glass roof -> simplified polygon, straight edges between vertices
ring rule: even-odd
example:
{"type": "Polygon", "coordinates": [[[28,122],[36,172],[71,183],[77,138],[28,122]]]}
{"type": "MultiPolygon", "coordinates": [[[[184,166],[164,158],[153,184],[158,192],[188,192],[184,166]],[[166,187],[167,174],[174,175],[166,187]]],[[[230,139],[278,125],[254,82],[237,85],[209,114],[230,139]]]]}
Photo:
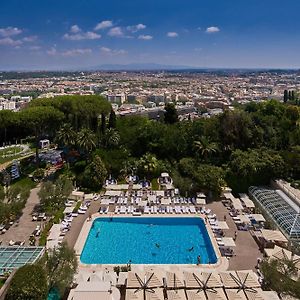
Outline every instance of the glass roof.
{"type": "Polygon", "coordinates": [[[18,247],[12,246],[3,246],[1,247],[0,248],[0,275],[1,275],[7,271],[10,271],[15,268],[18,268],[26,264],[34,263],[42,254],[44,250],[44,247],[36,247],[16,246],[18,247]]]}
{"type": "Polygon", "coordinates": [[[300,240],[300,211],[298,206],[288,197],[280,190],[276,190],[260,187],[253,187],[253,186],[249,188],[249,192],[260,205],[264,208],[266,212],[271,218],[282,230],[290,239],[300,240]]]}

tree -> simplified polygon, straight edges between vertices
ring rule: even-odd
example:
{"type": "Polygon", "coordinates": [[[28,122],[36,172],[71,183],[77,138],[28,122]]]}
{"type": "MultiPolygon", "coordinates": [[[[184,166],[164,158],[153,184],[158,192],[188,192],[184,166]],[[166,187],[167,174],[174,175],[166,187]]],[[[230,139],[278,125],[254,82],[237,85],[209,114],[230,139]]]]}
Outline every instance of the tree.
{"type": "Polygon", "coordinates": [[[204,159],[206,161],[208,157],[214,153],[216,153],[218,148],[216,143],[211,143],[206,137],[202,137],[199,141],[194,141],[194,147],[198,155],[202,156],[204,159]]]}
{"type": "Polygon", "coordinates": [[[285,104],[288,100],[288,90],[284,90],[284,97],[283,100],[285,104]]]}
{"type": "Polygon", "coordinates": [[[62,145],[67,147],[74,146],[76,143],[76,134],[70,124],[66,123],[58,130],[58,131],[56,134],[56,139],[58,143],[62,145]]]}
{"type": "Polygon", "coordinates": [[[109,148],[117,147],[119,145],[120,139],[120,135],[116,129],[110,128],[108,129],[107,129],[102,139],[103,145],[104,147],[109,148]]]}
{"type": "Polygon", "coordinates": [[[284,161],[281,155],[275,151],[264,148],[260,149],[253,149],[246,151],[237,150],[233,152],[230,161],[228,165],[227,177],[227,181],[232,188],[236,192],[247,192],[249,186],[254,185],[262,185],[269,184],[269,180],[280,177],[284,175],[285,167],[284,161]]]}
{"type": "Polygon", "coordinates": [[[38,167],[39,164],[39,141],[42,135],[48,135],[54,132],[59,125],[63,118],[63,114],[55,108],[51,107],[30,107],[19,112],[22,126],[29,129],[33,133],[35,137],[36,157],[36,161],[38,167]]]}
{"type": "Polygon", "coordinates": [[[109,128],[116,128],[116,115],[113,109],[112,109],[109,116],[109,125],[108,123],[109,128]]]}
{"type": "Polygon", "coordinates": [[[94,133],[90,130],[86,128],[84,128],[78,133],[77,138],[77,144],[85,153],[87,157],[87,159],[89,158],[92,151],[92,150],[96,148],[96,137],[94,133]]]}
{"type": "Polygon", "coordinates": [[[141,172],[144,176],[147,176],[152,177],[155,173],[156,175],[157,168],[158,170],[159,163],[156,157],[150,153],[147,153],[141,157],[138,163],[138,166],[141,172]]]}
{"type": "Polygon", "coordinates": [[[46,273],[42,266],[36,264],[31,265],[26,265],[18,269],[15,274],[12,280],[7,294],[5,299],[10,300],[43,300],[47,298],[48,289],[47,282],[46,273]]]}
{"type": "Polygon", "coordinates": [[[178,122],[178,114],[175,105],[172,103],[168,103],[165,105],[164,122],[168,124],[172,124],[178,122]]]}
{"type": "Polygon", "coordinates": [[[84,172],[83,173],[83,177],[82,182],[84,186],[91,189],[96,191],[100,190],[104,182],[107,177],[107,170],[100,156],[96,155],[93,159],[91,163],[86,167],[84,172]]]}
{"type": "Polygon", "coordinates": [[[70,286],[73,282],[73,278],[77,270],[78,265],[76,256],[74,250],[69,248],[64,241],[59,247],[51,250],[48,250],[44,257],[42,258],[40,263],[44,267],[46,272],[49,289],[55,288],[59,290],[60,294],[63,295],[66,288],[70,286]]]}
{"type": "Polygon", "coordinates": [[[291,278],[293,277],[297,277],[297,273],[296,263],[297,261],[290,260],[286,258],[281,260],[274,259],[270,260],[265,259],[262,263],[261,268],[264,278],[263,284],[264,288],[269,289],[276,291],[280,295],[289,295],[296,298],[296,299],[300,299],[300,280],[296,281],[291,278]]]}
{"type": "Polygon", "coordinates": [[[101,133],[104,134],[106,130],[106,117],[104,113],[102,113],[101,116],[101,133]]]}
{"type": "Polygon", "coordinates": [[[55,183],[50,182],[52,181],[47,181],[43,183],[39,192],[38,195],[40,199],[41,207],[42,205],[43,210],[51,215],[58,211],[59,209],[63,207],[68,197],[73,189],[72,181],[65,177],[61,177],[55,181],[55,183]]]}

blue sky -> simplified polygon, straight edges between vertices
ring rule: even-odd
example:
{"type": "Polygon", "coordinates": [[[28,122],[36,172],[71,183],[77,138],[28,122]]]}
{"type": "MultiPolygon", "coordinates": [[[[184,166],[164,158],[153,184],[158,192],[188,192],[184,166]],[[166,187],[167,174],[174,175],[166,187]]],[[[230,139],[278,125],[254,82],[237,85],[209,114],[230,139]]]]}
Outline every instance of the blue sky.
{"type": "Polygon", "coordinates": [[[138,0],[71,0],[1,0],[0,5],[0,69],[62,69],[91,67],[106,64],[151,63],[200,67],[259,68],[300,68],[300,20],[299,16],[300,0],[138,0]]]}

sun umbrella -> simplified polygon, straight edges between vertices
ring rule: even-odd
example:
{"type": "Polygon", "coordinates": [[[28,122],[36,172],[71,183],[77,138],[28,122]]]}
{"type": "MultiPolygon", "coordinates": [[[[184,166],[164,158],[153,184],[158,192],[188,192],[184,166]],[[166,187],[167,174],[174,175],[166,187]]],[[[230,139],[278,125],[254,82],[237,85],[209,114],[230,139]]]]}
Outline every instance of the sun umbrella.
{"type": "Polygon", "coordinates": [[[186,300],[186,298],[185,293],[183,289],[179,290],[179,289],[177,290],[167,290],[167,296],[168,300],[186,300]]]}
{"type": "Polygon", "coordinates": [[[182,273],[179,273],[179,274],[171,272],[167,272],[166,275],[166,282],[167,288],[172,289],[184,288],[184,285],[182,273]]]}
{"type": "Polygon", "coordinates": [[[205,300],[207,299],[205,294],[203,290],[186,290],[186,292],[188,300],[205,300]]]}

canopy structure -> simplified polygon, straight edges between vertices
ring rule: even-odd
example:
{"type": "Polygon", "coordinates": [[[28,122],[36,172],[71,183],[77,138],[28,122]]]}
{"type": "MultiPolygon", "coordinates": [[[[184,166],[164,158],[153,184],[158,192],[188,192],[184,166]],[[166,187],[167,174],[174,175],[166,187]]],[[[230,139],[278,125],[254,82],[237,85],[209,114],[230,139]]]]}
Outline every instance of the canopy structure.
{"type": "Polygon", "coordinates": [[[169,197],[167,198],[165,197],[161,199],[161,204],[164,205],[170,205],[171,203],[171,198],[169,197]]]}
{"type": "Polygon", "coordinates": [[[271,219],[279,226],[282,231],[286,233],[289,238],[295,240],[300,240],[300,207],[293,200],[289,198],[286,194],[279,190],[270,189],[253,186],[249,188],[249,192],[252,196],[261,206],[266,212],[271,219]]]}
{"type": "Polygon", "coordinates": [[[163,286],[163,282],[161,277],[153,272],[128,272],[127,283],[127,288],[142,288],[146,289],[151,288],[161,287],[163,286]]]}
{"type": "Polygon", "coordinates": [[[196,204],[199,205],[206,205],[206,198],[201,198],[197,197],[196,200],[196,204]]]}
{"type": "Polygon", "coordinates": [[[108,196],[121,196],[122,192],[121,190],[106,190],[105,194],[103,195],[108,196]]]}
{"type": "Polygon", "coordinates": [[[0,247],[0,275],[4,275],[2,274],[7,271],[11,271],[14,269],[21,267],[26,264],[30,264],[35,262],[44,252],[44,247],[28,246],[11,246],[7,247],[3,246],[4,247],[0,247]]]}
{"type": "Polygon", "coordinates": [[[128,190],[129,185],[127,184],[110,184],[106,185],[106,190],[128,190]]]}
{"type": "Polygon", "coordinates": [[[237,289],[226,289],[225,292],[227,296],[228,300],[247,300],[246,296],[244,292],[237,289]]]}
{"type": "Polygon", "coordinates": [[[229,227],[227,223],[225,222],[227,221],[218,221],[218,225],[219,229],[221,229],[225,230],[229,229],[229,227]]]}
{"type": "Polygon", "coordinates": [[[206,295],[208,300],[227,300],[227,298],[225,294],[223,289],[221,288],[217,288],[213,289],[210,289],[205,291],[206,295]]]}
{"type": "Polygon", "coordinates": [[[238,215],[238,217],[242,223],[248,224],[252,223],[251,222],[250,218],[246,215],[238,215]]]}
{"type": "Polygon", "coordinates": [[[261,229],[261,232],[264,239],[268,241],[275,242],[282,242],[287,243],[288,241],[284,235],[278,230],[275,230],[261,229]]]}
{"type": "Polygon", "coordinates": [[[257,223],[262,222],[266,222],[266,221],[263,215],[261,214],[252,214],[251,216],[257,223]]]}
{"type": "Polygon", "coordinates": [[[186,292],[188,300],[205,300],[207,299],[205,294],[203,290],[199,291],[200,290],[186,290],[186,292]]]}
{"type": "Polygon", "coordinates": [[[241,202],[238,198],[234,198],[234,196],[231,200],[230,198],[233,207],[234,207],[235,210],[241,210],[239,211],[243,210],[243,206],[241,202]]]}
{"type": "Polygon", "coordinates": [[[185,287],[184,282],[183,274],[182,273],[178,273],[168,272],[166,274],[165,280],[166,278],[166,285],[168,289],[176,289],[183,288],[185,287]]]}
{"type": "Polygon", "coordinates": [[[167,290],[167,296],[168,300],[186,300],[185,291],[182,289],[177,289],[175,290],[167,290]]]}
{"type": "Polygon", "coordinates": [[[236,246],[235,242],[232,237],[224,237],[222,238],[222,242],[223,242],[225,247],[234,247],[236,246]]]}

